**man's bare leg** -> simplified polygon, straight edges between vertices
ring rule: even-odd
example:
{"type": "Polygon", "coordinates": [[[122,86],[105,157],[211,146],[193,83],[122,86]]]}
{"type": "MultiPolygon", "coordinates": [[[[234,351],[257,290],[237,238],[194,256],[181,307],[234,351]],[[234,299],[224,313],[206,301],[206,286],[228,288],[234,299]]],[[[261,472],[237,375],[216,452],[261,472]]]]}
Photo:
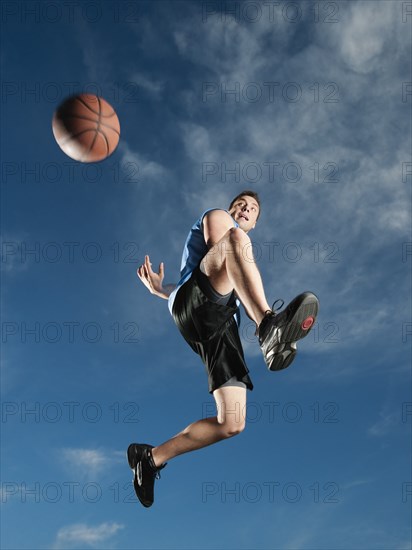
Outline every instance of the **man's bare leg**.
{"type": "Polygon", "coordinates": [[[152,454],[155,464],[158,466],[179,455],[205,447],[222,440],[233,436],[241,432],[245,428],[246,405],[246,388],[231,386],[219,388],[213,392],[217,408],[217,416],[200,420],[191,424],[181,432],[166,442],[152,449],[152,454]]]}
{"type": "Polygon", "coordinates": [[[245,308],[249,316],[258,326],[263,318],[266,311],[271,310],[266,299],[260,274],[256,264],[253,258],[251,241],[246,233],[238,228],[231,228],[218,243],[210,249],[201,262],[201,269],[208,277],[211,284],[215,290],[221,294],[228,294],[233,288],[245,308]]]}

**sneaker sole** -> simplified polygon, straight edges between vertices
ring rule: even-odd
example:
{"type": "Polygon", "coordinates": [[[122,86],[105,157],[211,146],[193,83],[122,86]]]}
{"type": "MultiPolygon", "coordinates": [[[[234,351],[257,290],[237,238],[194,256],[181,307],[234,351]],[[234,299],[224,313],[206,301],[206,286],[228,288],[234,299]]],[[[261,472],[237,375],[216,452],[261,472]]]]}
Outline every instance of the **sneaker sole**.
{"type": "Polygon", "coordinates": [[[285,349],[274,356],[271,364],[269,370],[273,371],[277,371],[282,370],[290,366],[297,354],[297,350],[292,348],[286,343],[285,349]]]}
{"type": "Polygon", "coordinates": [[[283,328],[280,341],[282,343],[286,343],[295,342],[303,338],[308,334],[315,323],[319,307],[319,302],[316,296],[310,292],[305,292],[295,298],[288,306],[292,309],[296,308],[292,315],[286,322],[283,328]]]}
{"type": "Polygon", "coordinates": [[[311,329],[315,323],[319,308],[319,302],[316,296],[310,292],[304,292],[295,298],[287,307],[292,309],[291,316],[284,325],[280,340],[280,343],[285,345],[282,350],[274,355],[269,370],[274,371],[282,370],[290,366],[297,354],[297,350],[291,346],[291,344],[307,336],[311,329]]]}

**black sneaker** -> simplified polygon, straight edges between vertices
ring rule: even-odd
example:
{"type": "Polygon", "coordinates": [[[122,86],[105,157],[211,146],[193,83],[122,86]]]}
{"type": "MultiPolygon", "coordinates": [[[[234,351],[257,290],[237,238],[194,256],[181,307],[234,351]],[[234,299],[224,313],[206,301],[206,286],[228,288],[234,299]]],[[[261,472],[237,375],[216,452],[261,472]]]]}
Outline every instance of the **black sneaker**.
{"type": "Polygon", "coordinates": [[[277,314],[278,308],[274,310],[275,302],[272,307],[272,311],[267,313],[258,328],[257,334],[264,358],[269,370],[281,370],[287,368],[295,358],[297,351],[296,341],[306,336],[316,321],[319,306],[319,302],[316,296],[310,292],[304,292],[293,299],[285,309],[277,314]]]}
{"type": "Polygon", "coordinates": [[[140,444],[134,443],[128,446],[127,454],[128,462],[130,467],[134,473],[134,477],[133,481],[136,494],[143,506],[150,507],[154,501],[154,487],[155,479],[160,479],[160,470],[164,468],[167,463],[157,467],[154,462],[151,450],[153,446],[146,444],[140,444]]]}

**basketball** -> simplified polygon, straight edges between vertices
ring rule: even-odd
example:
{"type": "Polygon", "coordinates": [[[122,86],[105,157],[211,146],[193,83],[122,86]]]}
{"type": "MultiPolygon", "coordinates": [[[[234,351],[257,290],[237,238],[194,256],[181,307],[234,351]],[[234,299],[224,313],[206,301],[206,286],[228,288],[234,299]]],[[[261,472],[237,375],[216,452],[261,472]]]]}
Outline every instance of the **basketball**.
{"type": "Polygon", "coordinates": [[[118,144],[120,136],[120,124],[116,112],[109,103],[102,98],[91,94],[81,94],[66,99],[56,110],[53,117],[52,126],[54,136],[59,146],[66,155],[75,160],[86,163],[104,160],[114,152],[118,144]]]}

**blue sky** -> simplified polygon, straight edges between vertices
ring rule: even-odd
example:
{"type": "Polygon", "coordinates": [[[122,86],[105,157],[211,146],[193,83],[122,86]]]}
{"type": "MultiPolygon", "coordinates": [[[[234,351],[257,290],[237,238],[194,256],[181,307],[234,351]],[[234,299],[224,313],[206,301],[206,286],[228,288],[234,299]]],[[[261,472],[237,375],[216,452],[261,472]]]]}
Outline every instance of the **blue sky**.
{"type": "Polygon", "coordinates": [[[302,2],[55,2],[2,2],[2,187],[1,546],[8,549],[131,548],[170,549],[411,549],[411,240],[411,3],[394,1],[302,2]],[[268,373],[246,314],[240,331],[255,389],[248,393],[247,429],[238,437],[171,461],[156,484],[155,504],[147,511],[135,499],[124,451],[132,440],[157,445],[197,419],[214,413],[202,364],[180,336],[163,301],[150,295],[134,274],[147,252],[156,266],[164,260],[167,283],[178,280],[181,251],[189,228],[207,207],[227,207],[231,198],[246,187],[256,189],[262,200],[262,215],[251,237],[269,302],[310,289],[319,296],[321,305],[317,326],[299,346],[298,356],[290,370],[268,373]],[[96,91],[116,109],[121,123],[121,141],[113,156],[99,164],[83,165],[71,160],[56,146],[51,129],[53,112],[66,95],[96,91]]]}

